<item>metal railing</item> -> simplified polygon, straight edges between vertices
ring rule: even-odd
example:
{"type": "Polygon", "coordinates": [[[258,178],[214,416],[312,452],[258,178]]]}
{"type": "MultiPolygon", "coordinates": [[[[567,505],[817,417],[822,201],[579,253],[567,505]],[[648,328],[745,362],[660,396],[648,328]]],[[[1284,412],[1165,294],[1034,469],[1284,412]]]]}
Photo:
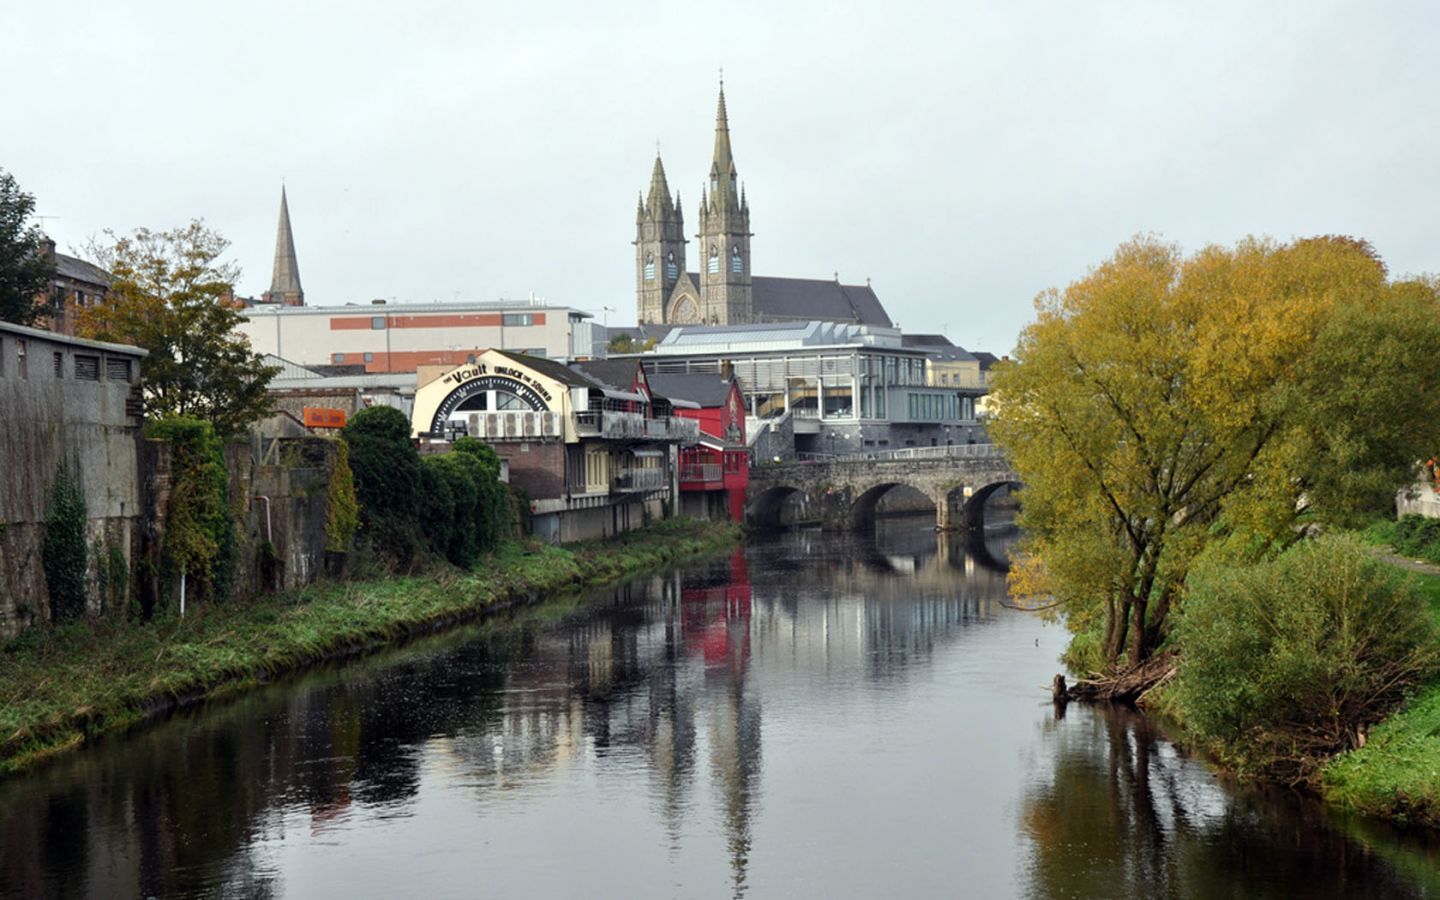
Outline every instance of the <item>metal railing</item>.
{"type": "Polygon", "coordinates": [[[800,462],[835,462],[931,459],[988,459],[1003,458],[1004,454],[1000,447],[994,444],[965,444],[940,446],[903,448],[895,450],[844,454],[810,453],[802,452],[795,455],[800,462]]]}
{"type": "Polygon", "coordinates": [[[623,471],[616,476],[614,488],[618,491],[644,491],[664,489],[667,485],[666,480],[666,472],[662,469],[636,469],[623,471]]]}
{"type": "Polygon", "coordinates": [[[680,472],[680,478],[681,482],[690,481],[720,481],[722,477],[722,464],[702,463],[704,464],[690,464],[682,466],[680,472]]]}

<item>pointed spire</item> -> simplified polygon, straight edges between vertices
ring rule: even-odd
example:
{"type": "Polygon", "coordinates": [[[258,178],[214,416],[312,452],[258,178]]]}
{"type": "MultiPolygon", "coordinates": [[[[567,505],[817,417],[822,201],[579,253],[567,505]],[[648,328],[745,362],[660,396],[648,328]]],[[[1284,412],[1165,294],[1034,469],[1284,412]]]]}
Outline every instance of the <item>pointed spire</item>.
{"type": "Polygon", "coordinates": [[[674,206],[671,199],[662,160],[657,150],[646,206],[651,214],[663,218],[668,218],[674,213],[674,206]]]}
{"type": "Polygon", "coordinates": [[[282,184],[282,194],[271,288],[263,297],[268,302],[276,302],[286,305],[299,306],[304,304],[304,294],[298,271],[298,263],[288,209],[288,200],[285,188],[282,184]]]}

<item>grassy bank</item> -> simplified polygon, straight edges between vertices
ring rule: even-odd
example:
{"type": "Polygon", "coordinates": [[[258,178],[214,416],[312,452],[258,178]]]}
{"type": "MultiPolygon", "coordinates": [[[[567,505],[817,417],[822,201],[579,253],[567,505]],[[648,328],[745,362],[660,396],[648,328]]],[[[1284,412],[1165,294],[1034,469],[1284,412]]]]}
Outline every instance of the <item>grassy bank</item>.
{"type": "MultiPolygon", "coordinates": [[[[1324,768],[1322,790],[1327,800],[1343,808],[1405,824],[1440,827],[1440,681],[1426,687],[1371,731],[1365,747],[1338,756],[1324,768]]],[[[1440,574],[1415,574],[1416,582],[1426,598],[1433,613],[1440,619],[1440,574]]]]}
{"type": "Polygon", "coordinates": [[[327,583],[242,603],[195,608],[184,620],[172,618],[146,624],[114,620],[86,622],[52,630],[34,629],[0,650],[0,774],[12,773],[52,754],[79,746],[98,735],[127,728],[178,705],[233,692],[333,656],[349,653],[467,619],[508,602],[619,579],[678,560],[732,548],[740,537],[736,526],[674,520],[605,541],[558,547],[510,545],[480,563],[473,574],[454,569],[428,574],[363,582],[327,583]]]}

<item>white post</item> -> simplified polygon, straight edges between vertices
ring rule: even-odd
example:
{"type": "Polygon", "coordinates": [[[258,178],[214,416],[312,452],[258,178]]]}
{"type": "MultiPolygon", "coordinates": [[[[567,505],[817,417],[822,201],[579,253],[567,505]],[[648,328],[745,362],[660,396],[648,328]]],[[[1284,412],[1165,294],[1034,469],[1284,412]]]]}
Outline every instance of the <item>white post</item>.
{"type": "Polygon", "coordinates": [[[186,570],[182,567],[180,583],[179,608],[180,617],[183,618],[185,611],[186,577],[186,570]]]}

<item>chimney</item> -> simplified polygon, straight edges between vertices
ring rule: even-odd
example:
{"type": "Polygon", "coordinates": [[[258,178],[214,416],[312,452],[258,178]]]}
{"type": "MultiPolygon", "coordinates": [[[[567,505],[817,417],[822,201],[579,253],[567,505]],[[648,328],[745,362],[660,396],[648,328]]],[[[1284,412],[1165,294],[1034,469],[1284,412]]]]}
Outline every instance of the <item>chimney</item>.
{"type": "Polygon", "coordinates": [[[382,298],[376,298],[371,301],[372,305],[385,305],[386,301],[382,298]]]}
{"type": "Polygon", "coordinates": [[[50,260],[54,259],[56,251],[56,242],[47,235],[42,234],[39,243],[39,253],[42,258],[50,260]]]}

